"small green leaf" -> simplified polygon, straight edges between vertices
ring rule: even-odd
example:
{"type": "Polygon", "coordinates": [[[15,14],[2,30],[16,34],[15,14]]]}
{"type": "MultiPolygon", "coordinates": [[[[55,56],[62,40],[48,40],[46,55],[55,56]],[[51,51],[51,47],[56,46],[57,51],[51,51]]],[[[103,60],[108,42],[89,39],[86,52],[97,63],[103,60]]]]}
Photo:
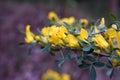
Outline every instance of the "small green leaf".
{"type": "Polygon", "coordinates": [[[52,56],[56,56],[55,55],[54,51],[50,50],[49,52],[52,56]]]}
{"type": "Polygon", "coordinates": [[[19,45],[25,45],[27,43],[23,42],[20,42],[19,45]]]}
{"type": "Polygon", "coordinates": [[[81,64],[84,59],[82,58],[84,57],[78,57],[77,59],[77,63],[80,64],[81,64]]]}
{"type": "Polygon", "coordinates": [[[113,50],[119,50],[120,52],[120,48],[113,48],[113,50]]]}
{"type": "Polygon", "coordinates": [[[59,57],[57,58],[56,59],[57,64],[58,62],[58,67],[61,68],[64,63],[65,59],[66,58],[59,57]]]}
{"type": "Polygon", "coordinates": [[[46,52],[50,52],[50,46],[51,44],[49,42],[48,45],[47,43],[43,49],[41,49],[41,51],[46,52]]]}
{"type": "Polygon", "coordinates": [[[29,44],[32,46],[32,47],[37,45],[37,43],[35,42],[29,44]]]}
{"type": "Polygon", "coordinates": [[[28,49],[28,55],[30,55],[32,51],[32,46],[29,46],[28,49]]]}
{"type": "Polygon", "coordinates": [[[83,51],[88,54],[94,51],[94,49],[90,46],[86,46],[82,48],[83,51]]]}
{"type": "Polygon", "coordinates": [[[95,62],[92,64],[96,67],[104,67],[106,65],[102,62],[95,62]]]}
{"type": "Polygon", "coordinates": [[[107,76],[110,76],[108,77],[112,78],[114,71],[113,67],[112,69],[110,69],[106,72],[107,76]]]}
{"type": "Polygon", "coordinates": [[[86,45],[87,43],[79,39],[78,38],[78,42],[82,45],[86,45]]]}
{"type": "Polygon", "coordinates": [[[58,63],[58,67],[61,68],[63,65],[64,64],[64,60],[62,60],[58,63]]]}
{"type": "Polygon", "coordinates": [[[25,35],[25,31],[20,31],[20,33],[25,35]]]}
{"type": "Polygon", "coordinates": [[[82,69],[86,69],[90,67],[91,64],[83,63],[77,66],[82,69]]]}
{"type": "Polygon", "coordinates": [[[69,23],[64,22],[64,26],[68,29],[72,26],[68,24],[69,23]]]}
{"type": "Polygon", "coordinates": [[[91,56],[86,56],[83,58],[92,62],[95,62],[97,60],[91,56]]]}
{"type": "Polygon", "coordinates": [[[108,68],[112,68],[112,65],[109,63],[107,63],[106,66],[108,68]]]}
{"type": "Polygon", "coordinates": [[[117,16],[116,18],[115,14],[111,13],[109,15],[111,19],[116,20],[117,20],[117,16]]]}
{"type": "Polygon", "coordinates": [[[96,80],[96,71],[94,67],[92,65],[90,72],[90,80],[96,80]]]}
{"type": "Polygon", "coordinates": [[[120,30],[120,21],[114,21],[114,22],[117,26],[117,30],[120,30]]]}
{"type": "Polygon", "coordinates": [[[71,55],[66,55],[68,56],[65,56],[66,61],[67,60],[71,60],[72,59],[71,55]]]}
{"type": "Polygon", "coordinates": [[[84,48],[83,46],[83,51],[90,51],[91,49],[91,47],[89,46],[85,46],[84,48]]]}
{"type": "Polygon", "coordinates": [[[97,46],[92,46],[92,48],[95,50],[100,48],[97,46]]]}

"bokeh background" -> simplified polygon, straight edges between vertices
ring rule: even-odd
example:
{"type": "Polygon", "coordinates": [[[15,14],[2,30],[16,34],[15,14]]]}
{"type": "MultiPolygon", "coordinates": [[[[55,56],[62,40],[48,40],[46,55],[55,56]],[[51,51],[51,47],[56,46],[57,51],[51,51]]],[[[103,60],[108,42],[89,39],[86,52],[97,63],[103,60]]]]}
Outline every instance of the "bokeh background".
{"type": "MultiPolygon", "coordinates": [[[[31,54],[29,56],[28,53],[28,46],[21,46],[20,47],[19,42],[24,41],[24,37],[26,37],[20,32],[24,30],[26,25],[28,24],[32,25],[31,30],[36,33],[36,29],[38,28],[40,29],[46,25],[48,21],[47,19],[47,15],[49,11],[55,11],[59,16],[60,17],[64,17],[75,16],[76,19],[85,18],[92,21],[97,21],[95,20],[102,18],[100,17],[105,17],[107,24],[110,20],[109,13],[114,13],[119,19],[120,15],[120,0],[0,0],[0,80],[41,80],[41,77],[44,72],[48,69],[52,69],[60,73],[67,73],[71,75],[71,80],[89,80],[89,73],[88,75],[89,70],[80,70],[75,62],[76,61],[66,61],[62,68],[61,69],[57,67],[57,63],[55,61],[56,56],[50,56],[49,54],[43,53],[39,51],[39,47],[34,47],[31,54]]],[[[105,72],[106,70],[97,69],[98,77],[97,75],[97,80],[110,80],[107,76],[106,78],[105,72]]],[[[115,76],[112,80],[118,80],[118,79],[117,75],[113,75],[115,76]]],[[[116,74],[120,72],[117,70],[116,74]]]]}

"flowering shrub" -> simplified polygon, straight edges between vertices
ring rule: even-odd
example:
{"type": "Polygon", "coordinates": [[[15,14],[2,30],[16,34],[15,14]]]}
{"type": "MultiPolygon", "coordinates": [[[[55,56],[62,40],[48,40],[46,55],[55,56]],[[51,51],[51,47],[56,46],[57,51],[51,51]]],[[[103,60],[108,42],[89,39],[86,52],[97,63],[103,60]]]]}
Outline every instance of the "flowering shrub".
{"type": "MultiPolygon", "coordinates": [[[[90,69],[90,78],[91,80],[95,80],[97,75],[96,72],[95,67],[102,68],[108,67],[108,71],[106,72],[109,77],[112,77],[114,70],[116,67],[120,66],[120,23],[113,14],[112,16],[114,20],[109,26],[106,26],[104,17],[98,22],[94,23],[90,23],[87,19],[80,19],[79,21],[74,18],[73,16],[66,18],[59,18],[57,14],[55,12],[51,12],[48,14],[48,18],[50,22],[47,26],[38,31],[39,33],[40,34],[35,34],[30,31],[30,25],[27,25],[26,28],[25,35],[26,35],[25,39],[25,43],[30,44],[28,45],[34,46],[39,45],[41,50],[51,54],[52,55],[58,54],[62,55],[58,57],[56,61],[58,61],[58,66],[61,67],[64,63],[65,60],[71,60],[75,59],[78,64],[78,67],[82,69],[90,69]],[[73,56],[73,54],[75,55],[77,56],[73,56]]],[[[47,75],[47,74],[49,71],[45,74],[47,75]]],[[[55,79],[58,80],[60,79],[55,79]]]]}

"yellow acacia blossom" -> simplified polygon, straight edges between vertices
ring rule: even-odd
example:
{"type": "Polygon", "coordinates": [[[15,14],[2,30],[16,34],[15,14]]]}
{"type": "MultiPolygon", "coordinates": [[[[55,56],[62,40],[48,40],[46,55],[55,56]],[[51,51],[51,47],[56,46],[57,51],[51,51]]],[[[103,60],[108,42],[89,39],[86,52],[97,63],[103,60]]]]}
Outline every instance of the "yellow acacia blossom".
{"type": "Polygon", "coordinates": [[[63,73],[61,76],[61,80],[70,80],[70,75],[63,73]]]}
{"type": "Polygon", "coordinates": [[[57,21],[59,19],[57,14],[55,12],[51,11],[50,13],[49,11],[48,18],[50,21],[57,21]]]}
{"type": "Polygon", "coordinates": [[[86,31],[83,27],[82,29],[81,27],[80,34],[78,37],[79,39],[87,43],[89,42],[86,40],[88,38],[88,34],[87,29],[86,31]]]}
{"type": "Polygon", "coordinates": [[[100,34],[96,34],[92,39],[93,43],[94,41],[96,45],[97,46],[103,49],[107,49],[109,46],[109,45],[102,35],[100,34]]]}
{"type": "Polygon", "coordinates": [[[117,67],[119,63],[120,62],[116,59],[113,59],[112,62],[113,67],[117,67]]]}
{"type": "Polygon", "coordinates": [[[65,40],[67,44],[65,45],[72,48],[76,48],[79,47],[79,44],[75,36],[71,34],[68,34],[65,40]]]}
{"type": "Polygon", "coordinates": [[[64,22],[70,25],[71,25],[75,22],[75,18],[72,16],[68,18],[62,18],[60,21],[60,23],[64,23],[64,22]]]}
{"type": "MultiPolygon", "coordinates": [[[[105,34],[105,38],[109,40],[108,41],[112,48],[120,48],[120,31],[117,32],[114,28],[111,28],[107,30],[104,34],[105,34]]],[[[114,51],[116,52],[119,57],[120,57],[120,51],[118,50],[114,51]]]]}
{"type": "Polygon", "coordinates": [[[101,29],[105,27],[105,20],[103,16],[101,19],[100,25],[99,23],[98,28],[101,29]]]}
{"type": "Polygon", "coordinates": [[[68,31],[66,27],[62,26],[60,26],[58,32],[57,31],[57,36],[62,39],[66,39],[65,38],[68,33],[68,31]]]}
{"type": "Polygon", "coordinates": [[[41,31],[44,37],[46,37],[48,41],[52,44],[57,45],[64,45],[63,39],[64,41],[65,38],[67,33],[68,33],[67,29],[63,26],[59,26],[59,27],[55,25],[51,25],[53,26],[43,28],[41,31]]]}
{"type": "Polygon", "coordinates": [[[39,35],[35,35],[35,40],[37,41],[41,41],[41,36],[39,35]]]}
{"type": "Polygon", "coordinates": [[[48,70],[47,71],[47,72],[43,74],[41,79],[44,80],[70,80],[71,79],[70,75],[69,75],[65,73],[64,73],[61,75],[57,72],[50,69],[48,70]]]}
{"type": "Polygon", "coordinates": [[[112,24],[111,27],[117,30],[117,25],[116,24],[112,24]]]}
{"type": "Polygon", "coordinates": [[[98,34],[100,32],[95,24],[94,26],[90,26],[90,29],[92,32],[92,34],[98,34]],[[92,30],[93,30],[94,31],[92,31],[92,30]]]}
{"type": "MultiPolygon", "coordinates": [[[[117,46],[120,50],[120,31],[118,32],[117,33],[116,39],[117,41],[117,46]]],[[[120,51],[118,50],[116,50],[117,55],[120,57],[120,51]]]]}
{"type": "Polygon", "coordinates": [[[35,35],[30,31],[30,25],[27,25],[26,28],[25,35],[26,33],[25,42],[27,43],[31,43],[35,42],[35,38],[34,40],[35,35]]]}
{"type": "Polygon", "coordinates": [[[120,49],[120,31],[118,31],[117,34],[116,38],[117,40],[118,46],[120,49]]]}
{"type": "MultiPolygon", "coordinates": [[[[92,39],[93,42],[95,42],[95,45],[105,50],[107,50],[107,49],[109,46],[108,42],[107,42],[101,34],[95,34],[93,38],[92,39]]],[[[95,28],[95,33],[98,33],[98,31],[96,27],[95,28]]]]}
{"type": "Polygon", "coordinates": [[[80,19],[79,22],[84,25],[87,26],[88,24],[88,20],[83,18],[84,19],[80,19]]]}
{"type": "Polygon", "coordinates": [[[61,78],[60,74],[54,71],[49,69],[45,74],[44,73],[41,80],[61,80],[61,78]]]}
{"type": "Polygon", "coordinates": [[[99,31],[95,25],[94,27],[94,32],[95,34],[99,33],[99,31]]]}
{"type": "Polygon", "coordinates": [[[109,43],[112,48],[114,47],[113,41],[116,37],[117,32],[116,31],[114,28],[109,28],[104,34],[106,41],[107,39],[109,43]]]}

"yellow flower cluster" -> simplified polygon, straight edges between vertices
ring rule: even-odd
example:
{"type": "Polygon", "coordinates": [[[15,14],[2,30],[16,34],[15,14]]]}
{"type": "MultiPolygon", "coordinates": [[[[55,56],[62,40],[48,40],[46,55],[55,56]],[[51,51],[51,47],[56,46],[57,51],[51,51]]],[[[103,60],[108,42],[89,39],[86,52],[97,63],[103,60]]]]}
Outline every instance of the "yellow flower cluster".
{"type": "MultiPolygon", "coordinates": [[[[37,35],[33,34],[30,30],[30,25],[27,25],[26,28],[25,35],[26,33],[25,42],[29,44],[32,43],[37,43],[43,46],[44,46],[49,43],[51,44],[51,47],[55,47],[58,46],[62,48],[67,47],[72,48],[70,49],[75,49],[82,50],[83,47],[85,47],[85,45],[90,46],[96,46],[100,48],[95,50],[93,51],[98,51],[100,52],[102,50],[107,53],[115,52],[113,54],[119,57],[120,57],[120,50],[119,52],[120,46],[120,32],[118,29],[117,31],[117,26],[116,24],[112,24],[110,28],[107,28],[105,24],[105,19],[103,18],[102,17],[99,25],[92,25],[90,29],[89,30],[88,24],[88,20],[86,19],[81,19],[78,21],[72,16],[68,18],[59,18],[57,14],[55,12],[51,12],[48,14],[48,18],[52,24],[42,28],[40,32],[40,35],[37,35]],[[114,51],[114,48],[119,48],[117,49],[114,51]],[[83,45],[81,42],[81,40],[84,43],[83,45]],[[91,40],[91,41],[89,40],[90,38],[91,40]]],[[[115,63],[118,61],[114,60],[113,59],[113,63],[115,63]]],[[[59,80],[58,78],[57,80],[59,80]]]]}
{"type": "Polygon", "coordinates": [[[64,73],[61,75],[57,72],[50,69],[45,73],[44,73],[41,79],[42,80],[70,80],[70,75],[69,75],[65,73],[64,73]]]}

